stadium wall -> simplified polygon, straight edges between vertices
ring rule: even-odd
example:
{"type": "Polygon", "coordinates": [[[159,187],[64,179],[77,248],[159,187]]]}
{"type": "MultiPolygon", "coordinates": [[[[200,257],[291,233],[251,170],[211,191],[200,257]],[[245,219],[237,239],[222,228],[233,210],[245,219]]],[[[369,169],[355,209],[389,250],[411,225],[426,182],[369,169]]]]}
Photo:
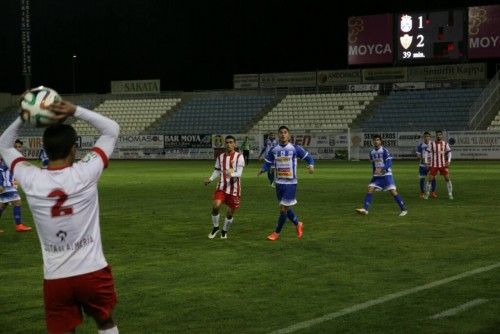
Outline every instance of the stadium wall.
{"type": "MultiPolygon", "coordinates": [[[[111,159],[142,160],[164,160],[175,159],[196,160],[213,159],[214,153],[224,148],[224,138],[226,134],[188,134],[184,135],[144,135],[120,136],[111,159]]],[[[328,159],[347,160],[366,160],[372,147],[372,137],[375,133],[352,130],[328,134],[319,134],[299,133],[293,134],[291,141],[304,147],[318,160],[328,159]]],[[[452,148],[454,159],[480,160],[489,160],[500,159],[500,132],[494,131],[445,131],[445,135],[452,148]]],[[[376,133],[382,135],[385,147],[389,149],[395,159],[415,159],[415,148],[420,143],[422,132],[390,132],[376,133]]],[[[245,134],[236,134],[237,142],[241,144],[244,138],[248,136],[251,142],[251,159],[257,159],[264,142],[264,134],[249,135],[245,134]]],[[[37,159],[42,141],[40,137],[21,137],[25,148],[24,155],[30,159],[37,159]]],[[[96,138],[92,136],[79,136],[77,143],[80,149],[80,157],[88,151],[94,145],[96,138]]]]}

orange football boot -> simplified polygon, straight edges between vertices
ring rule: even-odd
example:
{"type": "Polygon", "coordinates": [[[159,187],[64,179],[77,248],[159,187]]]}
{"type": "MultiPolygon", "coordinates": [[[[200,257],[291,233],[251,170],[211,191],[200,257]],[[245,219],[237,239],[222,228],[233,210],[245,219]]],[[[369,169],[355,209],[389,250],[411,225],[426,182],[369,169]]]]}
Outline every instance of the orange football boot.
{"type": "Polygon", "coordinates": [[[16,227],[16,231],[19,232],[25,232],[30,231],[33,229],[30,227],[28,227],[23,224],[17,224],[16,227]]]}
{"type": "Polygon", "coordinates": [[[268,240],[275,241],[279,239],[280,234],[275,232],[272,232],[267,238],[268,240]]]}
{"type": "Polygon", "coordinates": [[[301,239],[302,239],[303,231],[303,222],[300,222],[299,220],[297,227],[296,225],[296,230],[298,238],[301,239]]]}

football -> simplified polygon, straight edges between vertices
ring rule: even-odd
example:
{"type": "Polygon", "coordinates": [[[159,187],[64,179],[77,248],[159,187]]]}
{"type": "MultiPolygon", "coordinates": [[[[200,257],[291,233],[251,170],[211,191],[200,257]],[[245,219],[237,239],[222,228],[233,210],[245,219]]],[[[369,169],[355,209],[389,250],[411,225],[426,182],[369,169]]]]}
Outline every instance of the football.
{"type": "Polygon", "coordinates": [[[54,113],[48,110],[48,106],[54,102],[61,101],[61,98],[57,92],[49,87],[40,86],[30,90],[23,95],[21,102],[21,117],[23,121],[34,125],[37,127],[46,127],[58,122],[51,119],[54,113]]]}

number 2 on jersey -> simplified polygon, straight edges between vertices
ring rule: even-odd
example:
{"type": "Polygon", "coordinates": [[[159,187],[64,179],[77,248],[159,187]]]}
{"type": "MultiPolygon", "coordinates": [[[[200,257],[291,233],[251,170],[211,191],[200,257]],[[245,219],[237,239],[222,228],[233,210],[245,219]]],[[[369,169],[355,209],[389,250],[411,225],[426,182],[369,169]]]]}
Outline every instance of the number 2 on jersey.
{"type": "Polygon", "coordinates": [[[56,203],[52,206],[51,211],[51,216],[53,217],[57,217],[71,215],[73,214],[73,208],[71,207],[63,207],[64,202],[68,199],[68,195],[62,190],[61,189],[57,189],[52,191],[48,194],[49,199],[53,197],[57,198],[57,199],[56,203]]]}

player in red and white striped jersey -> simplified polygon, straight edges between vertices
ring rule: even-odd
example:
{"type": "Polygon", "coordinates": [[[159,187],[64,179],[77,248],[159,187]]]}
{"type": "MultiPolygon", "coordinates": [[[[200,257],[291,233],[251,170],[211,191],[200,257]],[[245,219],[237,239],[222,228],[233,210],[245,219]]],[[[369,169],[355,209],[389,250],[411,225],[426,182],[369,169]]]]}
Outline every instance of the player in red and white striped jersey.
{"type": "Polygon", "coordinates": [[[443,140],[443,132],[439,130],[436,133],[436,140],[428,144],[427,149],[427,163],[429,167],[429,171],[427,179],[426,192],[424,196],[425,199],[428,199],[431,187],[431,183],[435,178],[438,172],[443,176],[446,182],[449,198],[453,199],[452,187],[452,183],[449,174],[449,167],[451,163],[451,149],[448,143],[443,140]]]}
{"type": "Polygon", "coordinates": [[[22,124],[21,117],[17,118],[0,137],[0,153],[25,192],[27,200],[33,215],[42,249],[44,268],[44,298],[46,325],[49,333],[72,333],[83,320],[82,311],[94,318],[100,333],[111,334],[119,333],[111,315],[116,301],[113,278],[102,249],[99,221],[99,209],[97,183],[103,170],[108,164],[108,159],[114,148],[120,128],[116,122],[89,110],[74,105],[67,101],[62,101],[53,104],[48,108],[57,114],[54,119],[62,120],[71,115],[91,123],[101,133],[92,150],[81,160],[75,163],[77,133],[72,126],[65,124],[57,124],[44,129],[43,140],[49,160],[48,168],[40,168],[27,162],[22,154],[12,147],[22,124]]]}
{"type": "Polygon", "coordinates": [[[233,221],[233,216],[236,210],[240,207],[241,187],[241,177],[245,163],[243,155],[235,150],[236,146],[236,139],[231,135],[225,137],[226,152],[219,155],[216,159],[214,171],[212,175],[203,182],[207,185],[220,176],[213,198],[212,218],[213,228],[208,237],[212,240],[219,231],[219,213],[220,207],[224,202],[228,208],[224,224],[221,234],[221,239],[227,239],[227,233],[233,221]]]}

